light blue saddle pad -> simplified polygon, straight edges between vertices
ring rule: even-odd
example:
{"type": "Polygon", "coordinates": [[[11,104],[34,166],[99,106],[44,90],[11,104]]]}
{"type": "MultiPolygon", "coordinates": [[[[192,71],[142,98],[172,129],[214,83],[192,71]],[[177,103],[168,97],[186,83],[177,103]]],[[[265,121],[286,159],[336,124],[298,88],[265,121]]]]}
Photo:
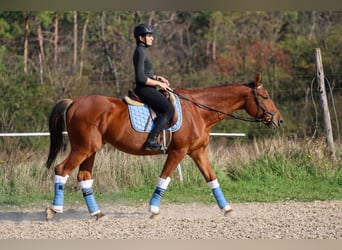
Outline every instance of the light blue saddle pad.
{"type": "MultiPolygon", "coordinates": [[[[154,123],[152,119],[150,119],[148,125],[146,125],[148,118],[149,120],[150,112],[148,105],[140,106],[130,105],[129,103],[128,107],[130,116],[130,120],[133,128],[135,130],[138,132],[150,132],[152,128],[154,123]]],[[[182,123],[182,112],[180,102],[178,96],[175,96],[176,110],[174,111],[178,113],[178,119],[176,123],[172,126],[168,128],[167,129],[167,130],[176,131],[179,129],[182,123]]]]}

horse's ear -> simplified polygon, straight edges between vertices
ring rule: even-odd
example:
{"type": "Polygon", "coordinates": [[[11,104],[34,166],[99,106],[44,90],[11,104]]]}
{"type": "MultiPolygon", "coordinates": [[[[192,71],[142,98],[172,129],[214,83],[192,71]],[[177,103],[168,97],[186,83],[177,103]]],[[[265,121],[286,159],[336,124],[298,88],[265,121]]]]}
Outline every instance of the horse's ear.
{"type": "Polygon", "coordinates": [[[255,83],[254,81],[255,87],[258,87],[261,83],[260,84],[261,78],[261,73],[257,73],[255,77],[255,83]]]}

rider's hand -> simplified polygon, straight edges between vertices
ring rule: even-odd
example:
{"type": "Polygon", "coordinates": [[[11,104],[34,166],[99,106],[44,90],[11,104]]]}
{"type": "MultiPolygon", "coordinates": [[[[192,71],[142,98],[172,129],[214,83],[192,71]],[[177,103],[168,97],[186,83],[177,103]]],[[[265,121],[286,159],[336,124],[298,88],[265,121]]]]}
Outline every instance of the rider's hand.
{"type": "Polygon", "coordinates": [[[161,89],[166,90],[169,88],[169,83],[167,80],[167,83],[163,82],[161,82],[158,84],[161,89]]]}
{"type": "Polygon", "coordinates": [[[162,76],[157,76],[157,80],[162,82],[168,85],[169,87],[170,84],[168,80],[162,76]]]}

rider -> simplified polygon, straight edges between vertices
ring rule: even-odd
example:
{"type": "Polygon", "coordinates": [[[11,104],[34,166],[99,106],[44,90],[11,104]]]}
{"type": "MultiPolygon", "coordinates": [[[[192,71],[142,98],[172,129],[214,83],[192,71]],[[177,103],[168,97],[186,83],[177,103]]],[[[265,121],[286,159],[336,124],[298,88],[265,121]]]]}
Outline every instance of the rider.
{"type": "Polygon", "coordinates": [[[140,98],[145,103],[155,111],[157,116],[154,122],[153,128],[148,137],[145,149],[148,150],[161,150],[162,148],[157,139],[158,134],[160,133],[167,123],[172,117],[174,113],[174,108],[164,95],[157,90],[157,86],[165,91],[170,85],[169,81],[162,76],[153,74],[153,65],[147,53],[147,48],[152,47],[153,37],[155,31],[152,27],[146,24],[138,24],[134,30],[134,36],[136,40],[136,47],[133,56],[133,60],[135,76],[135,81],[136,85],[134,91],[140,98]]]}

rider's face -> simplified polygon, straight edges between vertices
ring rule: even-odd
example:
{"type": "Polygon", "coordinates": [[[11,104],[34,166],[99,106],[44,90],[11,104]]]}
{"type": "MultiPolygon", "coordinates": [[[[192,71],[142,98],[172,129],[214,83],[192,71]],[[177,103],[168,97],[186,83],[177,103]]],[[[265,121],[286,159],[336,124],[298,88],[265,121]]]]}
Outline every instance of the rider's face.
{"type": "Polygon", "coordinates": [[[142,41],[146,40],[145,41],[146,46],[151,46],[153,42],[153,38],[154,39],[152,34],[146,34],[143,38],[144,40],[142,41]]]}

